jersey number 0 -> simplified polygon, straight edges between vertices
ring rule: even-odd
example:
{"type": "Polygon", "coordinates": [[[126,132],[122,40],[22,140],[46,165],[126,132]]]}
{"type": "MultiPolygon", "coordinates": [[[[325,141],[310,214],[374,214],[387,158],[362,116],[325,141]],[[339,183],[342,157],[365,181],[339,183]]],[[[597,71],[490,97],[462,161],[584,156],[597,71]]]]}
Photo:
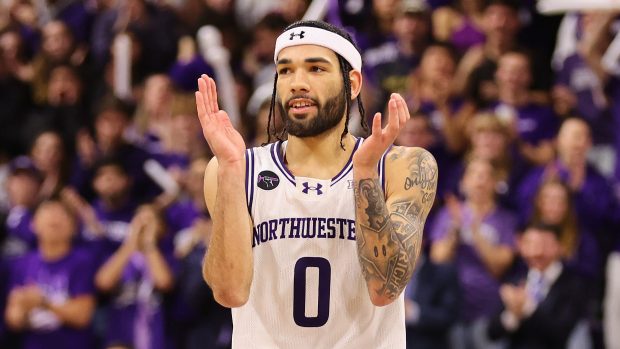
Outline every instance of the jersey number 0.
{"type": "Polygon", "coordinates": [[[294,275],[293,314],[294,321],[298,326],[305,327],[319,327],[325,325],[329,317],[330,290],[331,276],[331,266],[327,259],[319,257],[303,257],[296,261],[294,275]],[[306,306],[306,278],[307,268],[314,267],[318,269],[319,275],[318,280],[318,308],[317,315],[313,317],[308,317],[305,312],[306,306]]]}

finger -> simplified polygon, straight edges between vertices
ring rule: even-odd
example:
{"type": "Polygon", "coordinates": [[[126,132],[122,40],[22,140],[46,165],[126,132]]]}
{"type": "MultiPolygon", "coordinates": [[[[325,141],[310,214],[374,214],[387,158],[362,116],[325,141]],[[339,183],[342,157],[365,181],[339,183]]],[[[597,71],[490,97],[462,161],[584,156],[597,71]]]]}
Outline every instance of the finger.
{"type": "Polygon", "coordinates": [[[210,94],[211,107],[214,113],[219,111],[219,108],[217,98],[217,90],[215,82],[212,78],[209,78],[209,83],[210,87],[209,89],[211,96],[210,94]]]}
{"type": "Polygon", "coordinates": [[[403,97],[398,94],[397,95],[398,109],[400,118],[399,119],[401,128],[409,119],[410,115],[406,102],[403,97]]]}
{"type": "Polygon", "coordinates": [[[202,103],[204,107],[207,116],[209,116],[212,112],[209,101],[208,102],[209,96],[209,95],[208,91],[209,87],[205,78],[207,76],[203,74],[199,80],[198,83],[199,87],[199,91],[202,96],[202,103]]]}
{"type": "Polygon", "coordinates": [[[204,95],[200,92],[196,91],[195,93],[197,110],[199,118],[199,120],[203,126],[204,128],[204,123],[206,123],[207,122],[208,114],[205,107],[205,102],[203,96],[204,95]]]}
{"type": "Polygon", "coordinates": [[[380,135],[381,133],[381,113],[377,112],[374,116],[373,118],[372,127],[372,135],[380,135]]]}
{"type": "Polygon", "coordinates": [[[388,104],[388,111],[389,115],[388,119],[388,123],[385,129],[386,133],[389,137],[396,137],[399,129],[398,111],[395,98],[391,98],[388,104]]]}

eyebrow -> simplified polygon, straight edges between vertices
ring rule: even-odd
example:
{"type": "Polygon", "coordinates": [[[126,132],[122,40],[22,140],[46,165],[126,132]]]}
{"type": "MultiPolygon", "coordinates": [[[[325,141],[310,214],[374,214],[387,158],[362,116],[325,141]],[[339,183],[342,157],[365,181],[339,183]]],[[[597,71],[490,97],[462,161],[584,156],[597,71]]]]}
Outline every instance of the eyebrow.
{"type": "MultiPolygon", "coordinates": [[[[309,63],[319,63],[332,64],[330,61],[324,58],[320,57],[312,57],[304,59],[304,62],[309,63]]],[[[276,64],[276,65],[287,64],[291,64],[292,60],[291,59],[283,58],[284,59],[279,59],[276,64]]]]}

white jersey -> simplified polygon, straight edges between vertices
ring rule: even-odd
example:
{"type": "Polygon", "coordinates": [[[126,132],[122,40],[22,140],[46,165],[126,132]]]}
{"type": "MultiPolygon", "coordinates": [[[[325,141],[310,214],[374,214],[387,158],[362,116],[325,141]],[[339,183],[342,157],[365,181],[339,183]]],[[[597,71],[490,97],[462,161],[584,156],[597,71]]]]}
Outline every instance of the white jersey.
{"type": "MultiPolygon", "coordinates": [[[[283,155],[287,142],[278,142],[246,151],[246,190],[249,210],[254,224],[253,243],[254,274],[248,302],[244,306],[232,309],[233,323],[233,348],[319,348],[381,348],[392,349],[405,347],[404,299],[402,294],[396,301],[384,307],[374,306],[371,302],[358,260],[356,240],[352,163],[350,159],[340,173],[330,180],[324,180],[293,176],[284,165],[283,155]]],[[[379,164],[380,178],[383,182],[385,153],[379,164]]],[[[357,139],[354,152],[363,140],[357,139]]]]}

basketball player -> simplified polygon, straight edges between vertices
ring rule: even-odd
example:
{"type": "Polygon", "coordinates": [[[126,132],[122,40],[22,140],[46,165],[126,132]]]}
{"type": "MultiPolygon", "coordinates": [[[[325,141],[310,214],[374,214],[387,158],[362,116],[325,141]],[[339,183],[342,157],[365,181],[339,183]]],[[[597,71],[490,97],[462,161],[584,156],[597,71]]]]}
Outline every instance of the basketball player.
{"type": "Polygon", "coordinates": [[[435,159],[424,149],[391,146],[410,115],[402,96],[393,93],[389,102],[386,126],[381,128],[381,114],[374,115],[371,135],[365,139],[356,138],[347,132],[351,103],[359,97],[362,84],[360,53],[347,33],[323,22],[303,21],[290,25],[277,39],[274,58],[277,70],[270,115],[277,105],[284,120],[289,139],[246,150],[242,137],[233,127],[225,111],[218,109],[215,81],[204,75],[198,82],[197,107],[204,134],[215,156],[205,172],[205,198],[213,220],[213,233],[203,267],[203,275],[220,304],[233,308],[233,348],[405,348],[405,334],[403,289],[412,275],[420,248],[424,223],[434,198],[438,174],[435,159]]]}

